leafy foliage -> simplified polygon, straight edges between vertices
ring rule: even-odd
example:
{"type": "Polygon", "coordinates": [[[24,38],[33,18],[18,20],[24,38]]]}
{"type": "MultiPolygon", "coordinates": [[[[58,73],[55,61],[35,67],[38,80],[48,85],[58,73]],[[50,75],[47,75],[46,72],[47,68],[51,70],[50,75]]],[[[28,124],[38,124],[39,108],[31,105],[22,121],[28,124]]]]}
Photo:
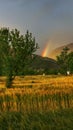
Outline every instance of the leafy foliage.
{"type": "Polygon", "coordinates": [[[73,71],[73,52],[69,52],[71,53],[67,52],[70,50],[68,49],[70,48],[67,47],[63,48],[63,49],[60,55],[58,56],[57,57],[57,62],[60,67],[60,72],[64,74],[68,73],[66,72],[69,71],[72,73],[73,71]]]}
{"type": "Polygon", "coordinates": [[[71,52],[70,54],[69,52],[68,59],[68,66],[71,73],[73,73],[73,52],[71,52]]]}
{"type": "Polygon", "coordinates": [[[21,35],[19,31],[16,29],[9,31],[9,29],[7,28],[1,28],[0,31],[0,49],[1,59],[0,57],[1,62],[3,65],[3,67],[0,66],[2,70],[3,68],[4,73],[7,77],[7,84],[6,82],[7,87],[10,87],[10,85],[15,76],[21,74],[21,75],[24,74],[24,69],[28,63],[29,63],[33,53],[38,49],[38,45],[35,41],[35,38],[32,37],[32,33],[29,33],[28,29],[25,35],[21,35]]]}

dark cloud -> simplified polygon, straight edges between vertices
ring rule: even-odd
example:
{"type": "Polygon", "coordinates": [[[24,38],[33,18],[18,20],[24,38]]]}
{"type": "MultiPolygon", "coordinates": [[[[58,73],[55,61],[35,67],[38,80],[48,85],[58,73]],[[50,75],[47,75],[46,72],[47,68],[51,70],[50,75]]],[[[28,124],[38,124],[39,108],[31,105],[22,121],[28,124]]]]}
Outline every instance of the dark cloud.
{"type": "Polygon", "coordinates": [[[50,21],[50,19],[51,19],[56,22],[57,20],[57,23],[63,21],[61,22],[66,22],[66,24],[68,20],[68,22],[72,20],[73,22],[73,10],[72,3],[73,5],[73,0],[42,0],[42,3],[40,7],[37,12],[37,19],[40,20],[46,19],[43,21],[47,22],[45,21],[50,21]]]}
{"type": "Polygon", "coordinates": [[[43,2],[43,5],[42,10],[46,12],[46,11],[50,11],[57,7],[59,3],[59,0],[48,0],[50,1],[47,0],[43,2]]]}
{"type": "Polygon", "coordinates": [[[41,5],[40,11],[45,14],[48,13],[46,14],[51,13],[54,11],[54,10],[60,6],[60,3],[61,5],[63,0],[43,0],[42,7],[41,5]]]}

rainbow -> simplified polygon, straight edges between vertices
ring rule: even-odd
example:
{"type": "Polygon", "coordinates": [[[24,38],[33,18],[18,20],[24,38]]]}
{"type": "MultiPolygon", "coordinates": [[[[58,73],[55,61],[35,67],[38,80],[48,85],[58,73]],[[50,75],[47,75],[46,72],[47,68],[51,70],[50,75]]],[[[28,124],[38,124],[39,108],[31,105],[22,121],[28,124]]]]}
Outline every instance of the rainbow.
{"type": "Polygon", "coordinates": [[[41,57],[45,57],[48,56],[49,47],[49,43],[48,41],[44,49],[45,50],[43,50],[41,55],[43,56],[41,57]]]}

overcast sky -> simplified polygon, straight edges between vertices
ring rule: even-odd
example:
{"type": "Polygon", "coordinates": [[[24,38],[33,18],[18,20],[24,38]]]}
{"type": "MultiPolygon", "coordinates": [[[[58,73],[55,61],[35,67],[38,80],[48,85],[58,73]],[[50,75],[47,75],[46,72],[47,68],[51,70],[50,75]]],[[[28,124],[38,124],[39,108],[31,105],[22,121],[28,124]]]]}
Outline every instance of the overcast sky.
{"type": "Polygon", "coordinates": [[[48,53],[49,55],[50,51],[58,46],[59,46],[73,42],[73,0],[0,0],[0,26],[3,27],[9,27],[12,29],[16,28],[22,32],[20,33],[25,33],[27,29],[31,32],[32,32],[33,36],[35,36],[36,40],[38,43],[40,47],[40,48],[38,52],[40,55],[48,42],[49,46],[48,53]]]}

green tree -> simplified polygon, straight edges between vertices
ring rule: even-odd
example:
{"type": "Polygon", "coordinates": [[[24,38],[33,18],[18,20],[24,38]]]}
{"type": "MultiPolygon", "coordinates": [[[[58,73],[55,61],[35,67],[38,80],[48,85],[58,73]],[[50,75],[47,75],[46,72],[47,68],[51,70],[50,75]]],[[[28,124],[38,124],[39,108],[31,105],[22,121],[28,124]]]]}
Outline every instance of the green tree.
{"type": "Polygon", "coordinates": [[[6,57],[8,56],[9,48],[8,39],[9,29],[5,28],[1,28],[0,31],[0,69],[2,72],[3,74],[4,70],[6,61],[6,57]]]}
{"type": "Polygon", "coordinates": [[[57,57],[57,62],[60,68],[59,70],[62,74],[66,74],[67,70],[69,70],[68,61],[68,54],[69,48],[68,47],[64,47],[66,48],[62,48],[64,49],[62,50],[60,55],[58,56],[57,57]]]}
{"type": "Polygon", "coordinates": [[[30,34],[28,30],[25,35],[21,35],[19,31],[16,29],[9,31],[9,29],[7,28],[1,28],[0,31],[0,52],[2,56],[2,59],[4,72],[7,77],[6,85],[7,87],[11,87],[12,82],[16,75],[20,74],[20,75],[24,74],[24,70],[27,65],[31,60],[32,58],[32,54],[38,49],[38,45],[35,41],[35,38],[32,37],[32,33],[31,32],[30,34]]]}
{"type": "Polygon", "coordinates": [[[72,74],[73,72],[73,52],[70,52],[68,56],[68,64],[69,70],[72,74]]]}

